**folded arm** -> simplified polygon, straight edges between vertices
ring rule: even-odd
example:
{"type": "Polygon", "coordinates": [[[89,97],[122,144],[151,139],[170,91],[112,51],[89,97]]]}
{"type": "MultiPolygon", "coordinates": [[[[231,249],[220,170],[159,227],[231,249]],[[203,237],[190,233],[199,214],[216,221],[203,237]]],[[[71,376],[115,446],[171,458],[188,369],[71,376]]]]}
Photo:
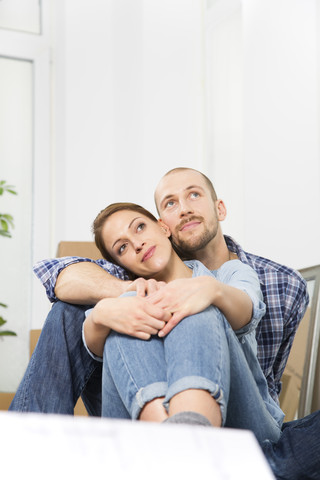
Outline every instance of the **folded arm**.
{"type": "Polygon", "coordinates": [[[247,333],[256,326],[265,313],[265,305],[263,301],[259,280],[256,273],[250,267],[239,262],[230,266],[232,262],[226,262],[219,270],[217,277],[209,274],[191,278],[175,280],[171,282],[160,291],[150,296],[149,301],[168,310],[173,313],[172,318],[158,335],[164,336],[179,322],[185,317],[199,312],[212,305],[218,308],[224,315],[234,330],[247,333]]]}
{"type": "Polygon", "coordinates": [[[106,298],[98,302],[88,315],[84,323],[84,335],[87,346],[92,353],[102,358],[105,341],[111,330],[145,340],[149,339],[151,335],[157,334],[164,326],[166,321],[171,318],[171,314],[158,306],[153,305],[146,301],[146,297],[133,295],[117,298],[106,298]]]}
{"type": "Polygon", "coordinates": [[[251,299],[248,294],[237,288],[222,283],[212,277],[206,276],[201,276],[196,278],[176,280],[168,284],[164,289],[151,296],[148,300],[154,304],[167,309],[173,313],[171,320],[164,328],[159,335],[164,336],[178,323],[185,317],[199,312],[205,309],[211,305],[216,306],[224,315],[231,325],[234,330],[240,329],[251,321],[253,308],[251,299]]]}
{"type": "Polygon", "coordinates": [[[123,293],[129,286],[130,282],[126,273],[122,268],[114,265],[103,259],[96,261],[87,258],[77,257],[61,257],[63,258],[50,259],[39,262],[34,266],[34,272],[45,288],[48,297],[50,301],[62,300],[63,301],[76,304],[94,304],[101,299],[105,297],[116,297],[123,293]]]}
{"type": "Polygon", "coordinates": [[[95,263],[82,262],[71,265],[62,270],[57,279],[55,289],[55,294],[57,298],[65,302],[76,304],[95,304],[100,300],[107,297],[116,297],[122,294],[131,282],[119,279],[109,273],[95,263]]]}

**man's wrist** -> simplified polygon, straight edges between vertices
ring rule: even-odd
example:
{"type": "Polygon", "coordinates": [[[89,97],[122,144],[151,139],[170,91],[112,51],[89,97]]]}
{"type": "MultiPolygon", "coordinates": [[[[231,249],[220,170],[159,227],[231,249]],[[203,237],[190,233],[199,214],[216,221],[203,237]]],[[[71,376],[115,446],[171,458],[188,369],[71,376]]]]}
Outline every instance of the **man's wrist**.
{"type": "Polygon", "coordinates": [[[99,288],[98,291],[100,292],[99,295],[98,301],[103,299],[106,298],[115,298],[120,296],[127,291],[128,287],[132,282],[128,280],[122,280],[115,277],[112,278],[112,281],[109,276],[103,283],[99,288]]]}

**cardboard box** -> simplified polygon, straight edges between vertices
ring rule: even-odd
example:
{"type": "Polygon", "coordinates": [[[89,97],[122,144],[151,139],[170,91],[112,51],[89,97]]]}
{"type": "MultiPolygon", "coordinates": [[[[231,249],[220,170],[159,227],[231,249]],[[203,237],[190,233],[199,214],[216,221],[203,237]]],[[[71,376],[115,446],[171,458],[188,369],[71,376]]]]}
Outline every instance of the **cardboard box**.
{"type": "Polygon", "coordinates": [[[308,335],[310,323],[310,308],[308,307],[304,316],[300,323],[291,349],[286,367],[283,374],[282,381],[283,382],[281,395],[280,396],[280,405],[285,414],[285,421],[295,420],[299,404],[302,380],[305,361],[306,356],[308,335]]]}
{"type": "Polygon", "coordinates": [[[102,258],[102,256],[100,252],[96,246],[94,242],[84,241],[61,241],[58,245],[57,253],[57,257],[70,256],[76,256],[89,258],[95,260],[102,258]]]}
{"type": "Polygon", "coordinates": [[[0,410],[8,410],[9,407],[13,399],[14,395],[14,393],[5,393],[1,392],[0,395],[0,410]]]}

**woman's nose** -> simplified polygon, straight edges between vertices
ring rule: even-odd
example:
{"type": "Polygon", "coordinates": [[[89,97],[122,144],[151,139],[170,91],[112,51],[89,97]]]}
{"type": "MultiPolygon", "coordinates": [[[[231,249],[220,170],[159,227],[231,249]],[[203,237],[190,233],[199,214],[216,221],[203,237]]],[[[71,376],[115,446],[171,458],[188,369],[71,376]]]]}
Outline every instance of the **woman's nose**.
{"type": "Polygon", "coordinates": [[[145,242],[139,241],[140,242],[135,242],[134,246],[136,254],[137,253],[139,253],[142,249],[145,244],[145,242]]]}

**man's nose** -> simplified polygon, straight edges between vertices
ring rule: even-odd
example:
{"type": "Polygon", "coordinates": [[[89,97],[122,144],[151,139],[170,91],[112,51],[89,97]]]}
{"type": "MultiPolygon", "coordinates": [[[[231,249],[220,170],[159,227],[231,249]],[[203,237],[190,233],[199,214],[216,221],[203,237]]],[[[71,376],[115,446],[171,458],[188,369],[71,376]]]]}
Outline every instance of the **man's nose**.
{"type": "Polygon", "coordinates": [[[180,217],[184,217],[185,215],[189,215],[193,213],[193,210],[189,203],[190,202],[185,201],[181,201],[180,204],[180,217]]]}

